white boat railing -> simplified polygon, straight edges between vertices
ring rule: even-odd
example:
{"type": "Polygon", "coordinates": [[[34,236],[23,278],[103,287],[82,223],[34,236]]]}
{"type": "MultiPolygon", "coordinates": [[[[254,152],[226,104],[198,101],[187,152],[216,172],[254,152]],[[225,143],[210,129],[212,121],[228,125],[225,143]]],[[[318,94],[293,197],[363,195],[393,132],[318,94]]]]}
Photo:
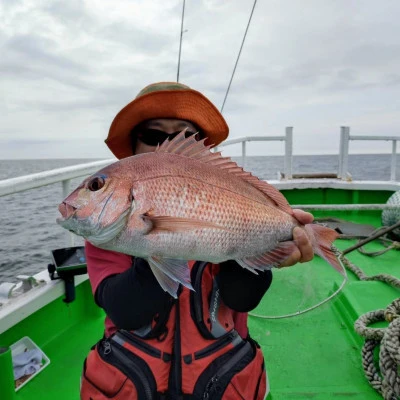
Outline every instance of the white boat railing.
{"type": "Polygon", "coordinates": [[[246,143],[253,141],[285,141],[284,167],[284,175],[286,179],[292,179],[292,170],[293,148],[293,127],[285,127],[285,135],[281,136],[255,136],[243,137],[235,139],[231,139],[227,140],[215,147],[215,151],[218,151],[218,148],[223,147],[234,144],[241,143],[242,145],[242,166],[246,165],[245,164],[246,158],[246,143]]]}
{"type": "Polygon", "coordinates": [[[349,144],[350,140],[357,141],[355,140],[380,141],[392,141],[391,166],[391,173],[390,180],[395,182],[396,178],[396,168],[397,146],[397,141],[400,141],[400,136],[366,136],[364,135],[350,136],[350,127],[344,125],[341,129],[340,143],[339,156],[339,165],[338,178],[345,179],[348,167],[349,151],[349,144]]]}
{"type": "Polygon", "coordinates": [[[70,188],[70,183],[71,179],[89,175],[95,172],[99,169],[115,161],[116,160],[111,159],[107,160],[103,160],[82,164],[50,170],[28,175],[2,180],[0,182],[0,197],[20,192],[31,189],[37,188],[62,181],[63,193],[65,197],[69,194],[70,188]]]}
{"type": "MultiPolygon", "coordinates": [[[[70,183],[72,179],[87,176],[112,163],[116,159],[108,159],[56,169],[4,180],[0,181],[0,197],[56,183],[61,182],[62,186],[63,198],[67,196],[70,192],[70,183]]],[[[396,177],[396,146],[400,137],[390,136],[350,136],[350,127],[341,127],[341,131],[339,155],[339,169],[337,177],[343,180],[347,180],[347,173],[349,153],[349,140],[375,140],[392,141],[391,176],[391,181],[395,181],[396,177]]],[[[246,158],[246,143],[253,141],[285,141],[284,168],[284,175],[285,179],[290,181],[293,177],[292,169],[293,149],[293,127],[285,127],[285,135],[279,136],[252,136],[239,138],[228,140],[216,147],[215,150],[234,144],[242,143],[242,165],[244,165],[246,158]]]]}
{"type": "MultiPolygon", "coordinates": [[[[0,180],[0,197],[28,190],[45,186],[56,183],[61,182],[62,188],[63,198],[67,197],[70,192],[70,183],[72,179],[87,176],[97,171],[101,168],[110,164],[116,160],[108,159],[66,167],[51,170],[4,180],[0,180]]],[[[75,238],[73,233],[66,232],[68,242],[70,246],[74,246],[75,238]]]]}
{"type": "MultiPolygon", "coordinates": [[[[66,196],[70,193],[70,183],[71,179],[89,175],[95,172],[99,169],[112,163],[116,159],[108,159],[82,164],[60,168],[19,177],[2,180],[0,182],[0,197],[51,184],[61,182],[63,189],[63,195],[66,196]]],[[[338,177],[345,180],[348,166],[349,150],[349,140],[371,140],[392,141],[391,174],[391,180],[395,180],[396,176],[396,145],[400,138],[395,136],[350,136],[350,127],[341,127],[341,132],[339,156],[339,166],[338,177]]],[[[292,179],[293,139],[293,127],[286,127],[284,136],[252,136],[239,138],[228,140],[220,144],[215,150],[219,148],[238,143],[242,143],[242,162],[244,163],[246,159],[246,143],[253,141],[285,141],[285,154],[284,171],[286,179],[292,179]]]]}

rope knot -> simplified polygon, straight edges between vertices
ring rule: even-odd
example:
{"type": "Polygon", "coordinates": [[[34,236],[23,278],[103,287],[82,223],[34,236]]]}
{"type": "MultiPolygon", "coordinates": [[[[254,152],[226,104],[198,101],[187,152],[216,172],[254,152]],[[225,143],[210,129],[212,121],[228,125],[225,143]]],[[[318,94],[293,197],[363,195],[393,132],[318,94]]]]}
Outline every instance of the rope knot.
{"type": "Polygon", "coordinates": [[[400,316],[400,298],[399,298],[395,300],[389,305],[388,305],[384,312],[384,316],[386,321],[390,323],[394,320],[400,316]]]}
{"type": "Polygon", "coordinates": [[[400,242],[394,241],[393,244],[393,249],[397,250],[400,249],[400,242]]]}
{"type": "Polygon", "coordinates": [[[384,316],[386,321],[390,323],[392,322],[400,316],[398,314],[394,314],[385,310],[384,316]]]}

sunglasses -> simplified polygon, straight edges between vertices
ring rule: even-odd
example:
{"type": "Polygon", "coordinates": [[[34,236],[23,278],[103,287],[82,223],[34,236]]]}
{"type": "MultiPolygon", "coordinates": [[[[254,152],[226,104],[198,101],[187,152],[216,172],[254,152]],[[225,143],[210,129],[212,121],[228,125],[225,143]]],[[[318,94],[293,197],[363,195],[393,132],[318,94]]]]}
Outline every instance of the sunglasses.
{"type": "MultiPolygon", "coordinates": [[[[177,136],[182,130],[169,134],[163,131],[155,129],[143,129],[136,133],[136,137],[143,143],[150,146],[156,146],[162,143],[167,139],[171,140],[177,136]]],[[[202,138],[199,132],[186,131],[185,136],[186,138],[193,135],[197,141],[201,140],[202,138]]]]}

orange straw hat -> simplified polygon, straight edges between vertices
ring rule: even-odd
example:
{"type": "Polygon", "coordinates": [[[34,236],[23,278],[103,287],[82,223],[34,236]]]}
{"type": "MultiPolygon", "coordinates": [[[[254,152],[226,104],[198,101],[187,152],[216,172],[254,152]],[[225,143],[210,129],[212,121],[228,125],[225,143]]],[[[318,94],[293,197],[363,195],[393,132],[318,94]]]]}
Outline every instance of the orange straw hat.
{"type": "Polygon", "coordinates": [[[123,108],[115,117],[111,125],[107,139],[105,141],[107,145],[113,153],[119,159],[124,158],[132,155],[130,134],[133,128],[142,122],[150,119],[163,118],[170,118],[186,120],[195,124],[208,139],[207,144],[217,145],[227,138],[229,131],[228,126],[222,115],[214,105],[203,95],[199,92],[179,83],[173,82],[159,82],[147,86],[137,95],[135,99],[123,108]]]}

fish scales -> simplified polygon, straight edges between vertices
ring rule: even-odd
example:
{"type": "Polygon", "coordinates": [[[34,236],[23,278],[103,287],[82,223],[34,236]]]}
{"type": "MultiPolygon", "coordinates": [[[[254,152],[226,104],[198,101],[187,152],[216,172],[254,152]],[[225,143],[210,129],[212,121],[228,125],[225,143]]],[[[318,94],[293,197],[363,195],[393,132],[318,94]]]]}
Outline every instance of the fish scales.
{"type": "MultiPolygon", "coordinates": [[[[173,176],[165,177],[142,181],[138,189],[142,198],[151,199],[147,204],[156,215],[172,215],[183,218],[211,221],[227,230],[215,229],[196,229],[191,232],[158,233],[146,235],[146,248],[152,248],[156,254],[162,254],[166,257],[173,257],[179,248],[183,259],[207,260],[210,256],[209,247],[213,248],[215,255],[211,261],[215,262],[242,257],[251,249],[256,250],[261,254],[275,247],[278,241],[291,239],[291,231],[296,224],[291,216],[258,201],[250,200],[244,197],[235,191],[226,189],[219,185],[214,186],[196,178],[184,176],[180,177],[173,176]]],[[[132,220],[132,230],[136,221],[132,220]]]]}
{"type": "Polygon", "coordinates": [[[216,170],[214,166],[185,157],[173,154],[165,153],[161,153],[155,158],[152,153],[147,153],[136,156],[140,162],[132,164],[129,159],[120,160],[122,168],[126,167],[130,171],[132,185],[136,182],[142,182],[144,179],[149,180],[157,178],[166,178],[169,176],[180,176],[205,182],[211,186],[219,187],[227,190],[232,191],[249,198],[273,205],[273,202],[257,189],[239,177],[230,173],[225,170],[216,170]]]}

